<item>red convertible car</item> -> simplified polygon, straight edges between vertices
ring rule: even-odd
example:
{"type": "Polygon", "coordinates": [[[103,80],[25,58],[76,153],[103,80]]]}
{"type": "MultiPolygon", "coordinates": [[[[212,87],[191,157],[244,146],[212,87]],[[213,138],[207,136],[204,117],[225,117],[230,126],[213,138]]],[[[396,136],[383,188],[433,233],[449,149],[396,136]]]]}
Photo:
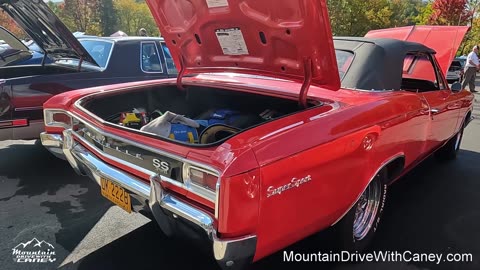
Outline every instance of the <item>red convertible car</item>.
{"type": "Polygon", "coordinates": [[[426,40],[420,37],[438,37],[425,31],[415,39],[400,38],[332,37],[325,0],[226,1],[194,0],[189,1],[149,0],[147,1],[179,69],[179,77],[174,79],[119,84],[67,92],[54,96],[44,104],[45,130],[41,135],[43,145],[54,154],[67,160],[78,174],[89,176],[99,184],[102,195],[127,211],[149,211],[166,235],[189,235],[208,244],[222,269],[239,269],[331,226],[336,226],[343,249],[361,252],[372,240],[382,215],[389,185],[432,154],[443,160],[454,160],[459,149],[464,129],[471,120],[473,95],[455,84],[450,88],[444,77],[458,43],[446,44],[440,41],[464,37],[467,27],[439,27],[431,30],[442,34],[442,40],[426,40]]]}

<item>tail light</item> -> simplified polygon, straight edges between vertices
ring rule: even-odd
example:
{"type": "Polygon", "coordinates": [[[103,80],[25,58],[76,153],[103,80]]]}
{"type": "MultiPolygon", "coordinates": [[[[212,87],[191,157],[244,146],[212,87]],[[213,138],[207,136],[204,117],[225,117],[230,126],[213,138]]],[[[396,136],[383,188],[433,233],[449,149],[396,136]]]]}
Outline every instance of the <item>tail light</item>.
{"type": "Polygon", "coordinates": [[[196,194],[212,202],[216,202],[219,186],[219,178],[218,173],[212,171],[207,169],[198,167],[185,163],[183,167],[183,177],[184,183],[187,189],[196,194]]]}
{"type": "Polygon", "coordinates": [[[190,180],[194,183],[200,186],[215,192],[218,178],[215,176],[203,171],[194,168],[190,168],[189,171],[190,176],[190,180]]]}
{"type": "Polygon", "coordinates": [[[67,129],[72,128],[75,123],[74,119],[65,111],[59,110],[44,110],[44,116],[45,126],[50,127],[58,127],[67,129]]]}

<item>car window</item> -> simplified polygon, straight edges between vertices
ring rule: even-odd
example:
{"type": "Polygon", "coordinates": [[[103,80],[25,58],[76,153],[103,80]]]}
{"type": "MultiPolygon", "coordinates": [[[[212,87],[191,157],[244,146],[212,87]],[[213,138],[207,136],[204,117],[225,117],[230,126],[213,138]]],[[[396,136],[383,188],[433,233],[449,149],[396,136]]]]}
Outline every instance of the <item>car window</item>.
{"type": "Polygon", "coordinates": [[[425,53],[413,53],[411,54],[407,54],[404,60],[402,79],[402,89],[406,90],[422,92],[438,90],[445,89],[445,86],[437,68],[432,60],[432,58],[429,54],[425,53]]]}
{"type": "Polygon", "coordinates": [[[340,75],[340,80],[342,80],[351,64],[353,60],[354,55],[353,52],[338,50],[336,50],[336,59],[338,67],[339,77],[340,75]]]}
{"type": "Polygon", "coordinates": [[[10,49],[12,48],[8,45],[6,44],[1,44],[0,47],[0,54],[1,54],[5,52],[10,49]]]}
{"type": "Polygon", "coordinates": [[[458,58],[459,59],[455,59],[454,61],[458,61],[463,69],[464,65],[465,67],[466,59],[458,58]]]}
{"type": "Polygon", "coordinates": [[[35,43],[34,42],[29,45],[28,46],[29,50],[38,52],[43,54],[44,53],[42,49],[35,43]]]}
{"type": "Polygon", "coordinates": [[[451,64],[448,71],[453,72],[461,70],[462,68],[461,62],[459,61],[454,60],[451,64]]]}
{"type": "Polygon", "coordinates": [[[458,61],[453,61],[451,65],[454,66],[456,66],[461,67],[461,63],[458,61]]]}
{"type": "Polygon", "coordinates": [[[178,74],[178,71],[175,66],[173,59],[169,50],[165,43],[161,43],[163,51],[165,58],[167,70],[168,74],[178,74]]]}
{"type": "Polygon", "coordinates": [[[106,68],[108,64],[109,59],[113,45],[113,43],[109,41],[97,40],[93,40],[79,39],[80,42],[84,47],[101,68],[106,68]]]}
{"type": "Polygon", "coordinates": [[[162,64],[161,63],[160,58],[157,47],[155,43],[156,42],[142,42],[141,45],[141,67],[144,72],[163,72],[162,64]]]}

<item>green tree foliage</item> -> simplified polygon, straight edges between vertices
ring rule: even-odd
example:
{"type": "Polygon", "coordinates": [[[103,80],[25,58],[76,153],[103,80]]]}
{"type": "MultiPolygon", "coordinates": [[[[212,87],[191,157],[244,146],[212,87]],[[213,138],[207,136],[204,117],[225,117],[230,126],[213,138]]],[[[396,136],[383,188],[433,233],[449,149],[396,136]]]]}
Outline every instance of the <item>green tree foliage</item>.
{"type": "Polygon", "coordinates": [[[119,30],[123,31],[128,35],[138,35],[139,28],[145,28],[149,36],[159,36],[159,31],[157,26],[154,20],[150,10],[147,5],[144,1],[126,0],[116,0],[114,3],[114,7],[116,11],[118,18],[118,24],[119,30]]]}
{"type": "Polygon", "coordinates": [[[471,27],[459,50],[457,54],[458,55],[468,54],[470,52],[474,45],[480,45],[480,21],[478,17],[478,13],[480,4],[480,0],[469,0],[467,4],[467,8],[473,15],[468,23],[471,27]]]}
{"type": "MultiPolygon", "coordinates": [[[[472,26],[464,42],[459,50],[459,54],[468,53],[473,45],[480,44],[480,18],[478,14],[480,7],[480,0],[349,0],[327,0],[333,33],[337,36],[362,36],[370,30],[382,28],[397,27],[416,24],[445,24],[456,25],[460,24],[472,26]]],[[[87,34],[108,36],[119,30],[131,35],[138,35],[139,28],[145,28],[150,36],[156,36],[160,34],[150,11],[144,0],[65,0],[62,4],[47,3],[52,10],[72,32],[81,31],[87,34]]],[[[6,14],[0,14],[0,24],[22,37],[26,36],[6,14]]]]}
{"type": "Polygon", "coordinates": [[[417,23],[417,18],[421,12],[427,5],[424,1],[420,0],[390,0],[390,9],[392,10],[391,23],[392,27],[400,26],[413,25],[417,23]]]}
{"type": "Polygon", "coordinates": [[[65,0],[59,16],[71,31],[85,32],[86,34],[97,35],[101,34],[100,22],[99,13],[100,0],[65,0]]]}
{"type": "Polygon", "coordinates": [[[145,28],[149,36],[160,36],[158,28],[148,7],[144,0],[64,0],[64,3],[58,4],[50,2],[48,4],[50,8],[72,32],[77,31],[92,35],[109,36],[115,32],[122,31],[129,35],[138,35],[139,28],[145,28]]]}
{"type": "Polygon", "coordinates": [[[112,34],[117,31],[117,16],[116,11],[114,7],[113,0],[101,0],[100,3],[100,11],[99,9],[100,15],[100,25],[102,33],[104,36],[108,36],[112,34]]]}
{"type": "Polygon", "coordinates": [[[472,50],[473,46],[478,45],[480,45],[480,20],[478,19],[473,19],[472,25],[471,29],[464,40],[458,52],[457,51],[457,55],[466,55],[472,50]]]}
{"type": "Polygon", "coordinates": [[[48,7],[56,14],[59,14],[60,13],[62,8],[63,8],[63,4],[57,4],[51,1],[50,1],[48,2],[47,3],[48,7]]]}
{"type": "Polygon", "coordinates": [[[418,24],[423,25],[428,24],[431,16],[432,16],[433,12],[433,1],[429,1],[419,9],[419,13],[415,18],[415,22],[418,24]]]}
{"type": "Polygon", "coordinates": [[[362,36],[370,30],[375,29],[409,25],[414,24],[422,9],[426,4],[421,0],[332,0],[327,0],[332,26],[333,34],[339,36],[343,35],[352,36],[362,36]]]}

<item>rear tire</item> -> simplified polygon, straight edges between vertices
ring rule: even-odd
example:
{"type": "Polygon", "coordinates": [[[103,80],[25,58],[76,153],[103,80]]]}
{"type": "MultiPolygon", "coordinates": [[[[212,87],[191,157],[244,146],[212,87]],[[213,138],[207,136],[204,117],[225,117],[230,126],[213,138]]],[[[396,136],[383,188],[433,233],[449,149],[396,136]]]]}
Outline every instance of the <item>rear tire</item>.
{"type": "Polygon", "coordinates": [[[381,170],[371,182],[358,200],[340,222],[336,226],[336,230],[340,241],[339,247],[342,251],[357,252],[363,252],[367,250],[379,225],[384,208],[387,192],[387,185],[385,184],[387,175],[385,170],[381,170]]]}
{"type": "Polygon", "coordinates": [[[460,147],[463,136],[465,125],[465,121],[457,134],[453,137],[443,146],[435,152],[435,157],[440,161],[447,161],[456,159],[458,151],[460,150],[460,147]]]}

